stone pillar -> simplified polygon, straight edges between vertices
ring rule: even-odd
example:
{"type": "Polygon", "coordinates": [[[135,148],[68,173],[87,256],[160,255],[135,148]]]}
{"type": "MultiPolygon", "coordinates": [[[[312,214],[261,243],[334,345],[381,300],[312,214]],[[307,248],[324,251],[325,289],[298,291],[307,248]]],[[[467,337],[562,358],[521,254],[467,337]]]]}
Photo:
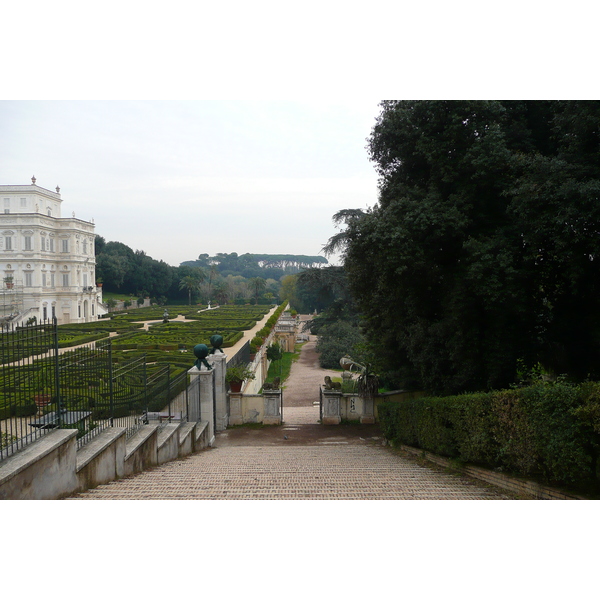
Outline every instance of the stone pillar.
{"type": "Polygon", "coordinates": [[[263,424],[270,425],[280,425],[282,419],[280,410],[281,402],[281,390],[274,390],[270,391],[263,391],[264,405],[264,411],[263,424]]]}
{"type": "MultiPolygon", "coordinates": [[[[203,365],[200,370],[195,366],[188,371],[190,378],[190,387],[192,391],[191,395],[194,399],[194,404],[199,405],[200,413],[200,420],[208,422],[208,437],[210,446],[214,443],[215,435],[214,420],[215,422],[214,403],[214,376],[213,369],[208,370],[203,365]]],[[[190,402],[190,413],[192,410],[190,402]]]]}
{"type": "Polygon", "coordinates": [[[226,367],[227,356],[223,353],[216,353],[208,356],[207,360],[213,368],[215,372],[215,393],[216,419],[216,432],[225,430],[229,423],[229,409],[227,400],[226,367]]]}
{"type": "Polygon", "coordinates": [[[195,366],[188,370],[188,374],[190,378],[190,382],[188,386],[188,422],[197,422],[201,420],[200,407],[200,393],[198,375],[198,368],[195,366]]]}
{"type": "Polygon", "coordinates": [[[360,420],[361,424],[371,424],[375,423],[374,410],[374,398],[362,398],[363,406],[363,411],[360,420]]]}
{"type": "Polygon", "coordinates": [[[229,404],[230,408],[229,421],[229,425],[242,425],[244,421],[243,422],[242,400],[243,394],[240,392],[229,392],[229,404]]]}
{"type": "Polygon", "coordinates": [[[336,425],[341,422],[340,409],[340,401],[342,396],[341,392],[330,390],[323,390],[322,395],[322,425],[336,425]]]}

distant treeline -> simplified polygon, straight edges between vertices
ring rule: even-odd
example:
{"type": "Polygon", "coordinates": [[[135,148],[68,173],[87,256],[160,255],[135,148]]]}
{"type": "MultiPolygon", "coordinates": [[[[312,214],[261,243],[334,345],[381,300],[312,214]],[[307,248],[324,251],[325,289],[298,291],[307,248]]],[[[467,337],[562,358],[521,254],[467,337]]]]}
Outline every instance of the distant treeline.
{"type": "Polygon", "coordinates": [[[256,254],[221,254],[211,257],[207,254],[201,254],[197,260],[184,262],[178,267],[171,266],[161,260],[154,259],[141,250],[134,250],[121,242],[107,241],[101,236],[97,236],[95,245],[97,281],[103,283],[104,291],[133,295],[137,297],[150,297],[160,302],[188,303],[190,290],[181,282],[187,278],[198,279],[198,286],[192,292],[192,300],[206,302],[210,300],[222,303],[269,302],[279,300],[283,277],[293,275],[304,269],[325,266],[328,260],[319,256],[256,254]]]}
{"type": "Polygon", "coordinates": [[[230,275],[248,278],[259,277],[279,280],[282,276],[298,273],[303,270],[328,265],[327,259],[322,256],[313,256],[286,254],[252,254],[248,253],[240,255],[234,252],[229,254],[225,253],[219,253],[214,256],[202,253],[196,260],[182,262],[180,267],[200,267],[204,269],[216,268],[220,275],[226,277],[230,275]]]}

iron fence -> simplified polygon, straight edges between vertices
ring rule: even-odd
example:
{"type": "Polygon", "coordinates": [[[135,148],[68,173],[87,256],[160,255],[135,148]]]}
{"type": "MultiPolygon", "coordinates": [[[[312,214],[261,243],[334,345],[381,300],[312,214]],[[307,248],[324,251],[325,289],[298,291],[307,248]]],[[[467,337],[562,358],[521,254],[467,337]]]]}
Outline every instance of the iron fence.
{"type": "Polygon", "coordinates": [[[156,420],[160,425],[176,420],[186,421],[188,417],[187,371],[173,375],[170,364],[148,364],[145,356],[118,362],[114,359],[111,340],[100,341],[59,353],[57,325],[55,321],[18,328],[4,328],[0,336],[0,461],[56,427],[78,429],[77,446],[82,446],[108,426],[126,427],[128,438],[145,424],[156,420]]]}
{"type": "Polygon", "coordinates": [[[51,357],[57,353],[56,323],[46,322],[21,328],[15,328],[10,324],[3,323],[0,335],[0,460],[18,450],[47,432],[44,428],[33,425],[41,416],[45,408],[55,402],[58,396],[57,385],[57,364],[51,357]]]}

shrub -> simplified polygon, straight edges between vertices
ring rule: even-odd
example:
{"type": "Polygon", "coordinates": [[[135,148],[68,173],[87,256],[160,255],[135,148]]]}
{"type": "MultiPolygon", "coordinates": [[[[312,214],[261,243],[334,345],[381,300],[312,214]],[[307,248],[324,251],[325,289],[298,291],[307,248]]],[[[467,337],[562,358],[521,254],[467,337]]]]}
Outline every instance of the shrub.
{"type": "Polygon", "coordinates": [[[547,482],[562,485],[598,484],[597,471],[600,443],[600,386],[596,384],[570,385],[565,383],[549,384],[539,383],[525,388],[447,397],[429,397],[382,403],[378,408],[382,432],[388,439],[462,461],[505,470],[521,475],[542,477],[547,482]]]}
{"type": "Polygon", "coordinates": [[[352,355],[356,345],[362,342],[362,337],[359,329],[346,322],[339,321],[329,325],[323,326],[320,330],[316,348],[319,353],[319,363],[322,368],[335,369],[340,369],[340,359],[347,354],[352,355]]]}

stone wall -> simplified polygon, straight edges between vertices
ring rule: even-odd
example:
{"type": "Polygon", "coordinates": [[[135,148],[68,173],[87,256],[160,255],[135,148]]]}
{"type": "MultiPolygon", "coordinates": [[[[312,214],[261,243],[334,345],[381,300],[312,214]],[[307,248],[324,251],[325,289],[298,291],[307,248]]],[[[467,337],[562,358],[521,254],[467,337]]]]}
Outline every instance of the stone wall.
{"type": "Polygon", "coordinates": [[[0,463],[0,499],[24,499],[49,500],[60,499],[135,473],[203,449],[210,445],[208,422],[186,423],[171,424],[161,430],[155,425],[148,425],[126,442],[124,428],[108,428],[77,452],[76,445],[77,430],[59,429],[33,442],[27,447],[0,463]]]}

